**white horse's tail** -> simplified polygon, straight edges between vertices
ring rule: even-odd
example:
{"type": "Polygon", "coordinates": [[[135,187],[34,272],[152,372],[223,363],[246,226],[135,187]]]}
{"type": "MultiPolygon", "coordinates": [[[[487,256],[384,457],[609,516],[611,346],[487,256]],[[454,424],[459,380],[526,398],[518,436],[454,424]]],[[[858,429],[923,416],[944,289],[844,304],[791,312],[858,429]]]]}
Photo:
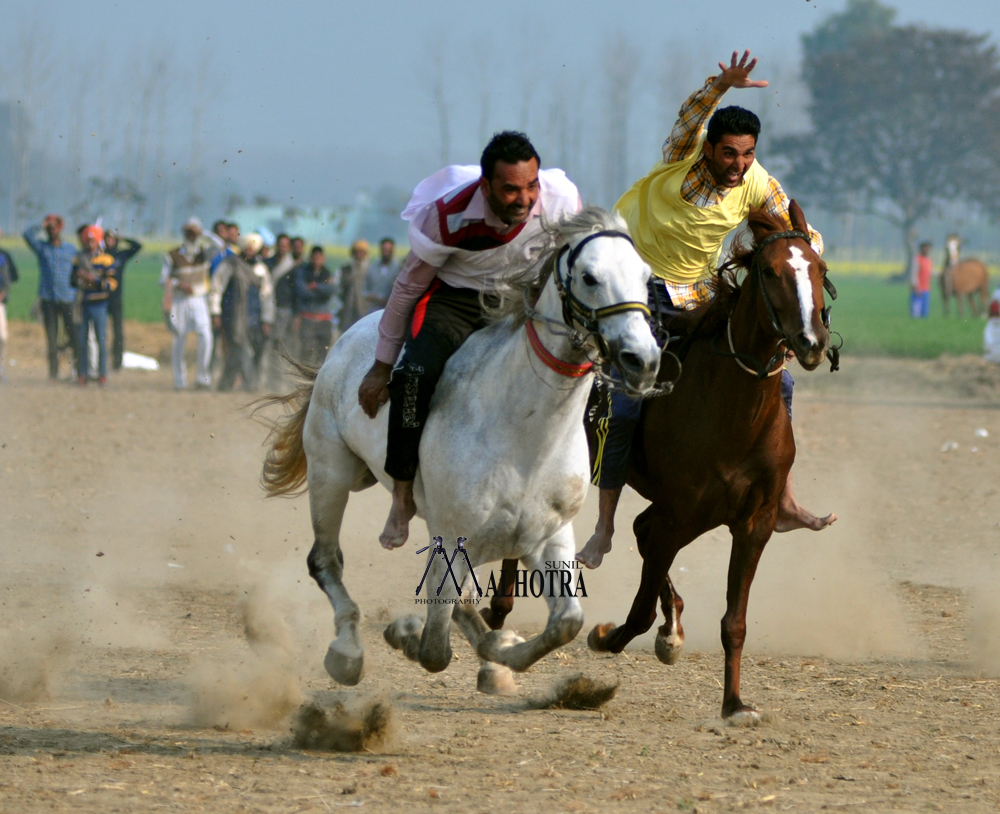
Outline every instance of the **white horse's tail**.
{"type": "Polygon", "coordinates": [[[307,463],[303,442],[303,430],[315,382],[319,369],[294,361],[286,356],[286,360],[294,369],[299,382],[291,392],[283,395],[269,395],[257,401],[256,409],[274,405],[285,407],[292,406],[293,411],[282,416],[276,420],[265,442],[270,444],[261,473],[261,483],[269,497],[279,496],[296,497],[304,493],[307,474],[307,463]]]}

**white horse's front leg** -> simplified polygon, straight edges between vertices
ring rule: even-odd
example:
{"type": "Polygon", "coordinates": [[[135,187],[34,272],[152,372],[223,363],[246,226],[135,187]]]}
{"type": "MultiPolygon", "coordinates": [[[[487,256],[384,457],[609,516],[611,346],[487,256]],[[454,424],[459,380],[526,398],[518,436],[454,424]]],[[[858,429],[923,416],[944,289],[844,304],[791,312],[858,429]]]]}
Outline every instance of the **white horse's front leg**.
{"type": "MultiPolygon", "coordinates": [[[[467,574],[462,585],[463,594],[453,613],[453,620],[475,650],[483,636],[491,632],[476,606],[484,599],[477,590],[471,574],[467,574]]],[[[517,695],[518,687],[509,668],[486,660],[481,660],[481,664],[477,677],[477,689],[485,694],[505,696],[517,695]]],[[[516,636],[509,643],[513,644],[524,640],[516,636]]]]}
{"type": "Polygon", "coordinates": [[[572,569],[575,558],[575,543],[571,526],[567,524],[554,534],[536,554],[523,558],[523,562],[529,571],[541,571],[545,576],[543,593],[549,606],[549,617],[545,629],[541,634],[526,641],[516,642],[507,631],[492,631],[481,636],[477,651],[482,659],[507,666],[518,672],[524,671],[545,655],[573,640],[583,625],[583,610],[574,594],[576,575],[572,569]],[[552,564],[553,568],[547,568],[546,563],[552,564]]]}

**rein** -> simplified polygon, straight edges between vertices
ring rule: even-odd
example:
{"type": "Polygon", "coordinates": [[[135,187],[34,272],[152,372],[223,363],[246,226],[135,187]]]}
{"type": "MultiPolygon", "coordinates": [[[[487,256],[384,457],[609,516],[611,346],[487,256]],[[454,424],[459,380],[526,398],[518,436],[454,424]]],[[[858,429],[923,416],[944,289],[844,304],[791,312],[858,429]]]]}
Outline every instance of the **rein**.
{"type": "Polygon", "coordinates": [[[586,244],[600,237],[618,237],[633,243],[629,235],[617,230],[604,230],[588,235],[571,249],[568,244],[562,247],[554,258],[552,275],[563,307],[563,319],[562,323],[536,312],[533,304],[525,301],[526,329],[531,347],[540,360],[548,367],[561,375],[572,378],[581,377],[591,372],[594,367],[593,361],[577,365],[559,360],[543,347],[532,320],[546,322],[553,333],[567,337],[574,348],[583,349],[590,336],[594,338],[600,358],[607,363],[610,356],[610,349],[599,328],[599,319],[631,311],[639,311],[649,317],[651,313],[646,303],[634,301],[623,302],[595,309],[587,306],[572,292],[573,270],[575,263],[586,244]],[[560,261],[567,255],[567,270],[565,280],[560,273],[560,261]],[[574,328],[574,323],[580,324],[583,332],[574,328]]]}
{"type": "MultiPolygon", "coordinates": [[[[781,371],[784,365],[785,352],[782,347],[788,348],[788,336],[779,324],[776,313],[765,285],[759,263],[760,252],[770,244],[779,240],[802,239],[809,243],[811,238],[807,233],[800,230],[789,230],[770,234],[755,245],[749,270],[752,283],[758,284],[773,330],[779,337],[774,355],[764,365],[755,357],[736,352],[733,342],[731,328],[732,316],[728,317],[726,328],[730,353],[720,351],[713,340],[711,349],[718,355],[735,360],[740,368],[761,380],[774,376],[781,371]],[[750,367],[741,360],[748,359],[756,369],[750,367]]],[[[839,346],[828,349],[827,354],[831,364],[831,371],[839,370],[839,346]]],[[[837,297],[836,289],[824,272],[823,286],[834,301],[837,297]]],[[[830,325],[830,305],[822,310],[822,319],[828,330],[830,325]]]]}

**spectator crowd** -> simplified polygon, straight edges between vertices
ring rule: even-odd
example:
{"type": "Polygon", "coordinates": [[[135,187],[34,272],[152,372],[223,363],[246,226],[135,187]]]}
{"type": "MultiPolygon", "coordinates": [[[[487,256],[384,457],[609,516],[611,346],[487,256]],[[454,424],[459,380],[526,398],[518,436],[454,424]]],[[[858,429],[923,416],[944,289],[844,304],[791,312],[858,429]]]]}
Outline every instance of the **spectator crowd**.
{"type": "MultiPolygon", "coordinates": [[[[181,228],[182,242],[165,254],[160,276],[164,320],[172,335],[173,386],[180,391],[188,387],[185,353],[187,336],[194,333],[197,339],[195,389],[232,390],[237,384],[245,391],[255,391],[261,383],[275,391],[285,386],[286,357],[318,368],[340,333],[365,316],[384,307],[400,267],[392,238],[381,239],[377,258],[372,262],[368,242],[359,239],[351,245],[349,264],[329,268],[324,248],[316,244],[307,253],[305,239],[282,233],[273,238],[256,233],[241,234],[237,223],[218,220],[208,232],[197,218],[189,218],[181,228]]],[[[38,311],[45,328],[49,379],[59,379],[59,350],[71,350],[76,381],[83,387],[94,378],[104,386],[109,368],[121,369],[125,353],[123,295],[126,266],[143,245],[93,223],[77,229],[79,248],[63,241],[64,220],[58,215],[48,215],[41,224],[27,228],[23,237],[39,261],[38,311]],[[114,332],[108,356],[108,319],[114,332]]],[[[4,304],[10,285],[17,280],[17,271],[9,255],[0,251],[0,378],[3,374],[7,336],[4,304]]]]}

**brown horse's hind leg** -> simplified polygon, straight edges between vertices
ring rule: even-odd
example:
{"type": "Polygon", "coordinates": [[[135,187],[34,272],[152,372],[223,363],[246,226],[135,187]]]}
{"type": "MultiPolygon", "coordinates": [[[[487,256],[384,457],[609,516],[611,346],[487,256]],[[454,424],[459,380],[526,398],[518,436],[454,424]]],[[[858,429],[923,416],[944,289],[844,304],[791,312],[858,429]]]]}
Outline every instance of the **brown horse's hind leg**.
{"type": "Polygon", "coordinates": [[[512,611],[514,603],[514,594],[517,575],[518,559],[504,559],[502,563],[501,576],[501,589],[491,597],[490,606],[481,610],[480,614],[491,630],[498,630],[503,627],[506,616],[512,611]]]}
{"type": "Polygon", "coordinates": [[[680,618],[685,604],[674,587],[668,572],[660,595],[661,607],[666,619],[665,623],[659,627],[655,642],[655,651],[658,658],[662,663],[671,665],[676,663],[680,656],[684,641],[684,633],[680,618]]]}
{"type": "Polygon", "coordinates": [[[595,626],[587,638],[590,649],[600,652],[621,652],[632,639],[648,630],[656,620],[656,601],[677,551],[696,535],[692,535],[679,545],[673,545],[674,541],[682,538],[675,529],[669,529],[664,520],[652,511],[655,507],[651,506],[634,520],[633,528],[637,536],[637,545],[643,560],[640,584],[625,623],[619,627],[611,623],[595,626]]]}
{"type": "Polygon", "coordinates": [[[776,507],[772,505],[758,511],[745,528],[732,529],[733,541],[727,581],[727,609],[721,623],[721,636],[725,654],[725,678],[722,717],[734,723],[757,723],[760,719],[759,714],[751,707],[744,705],[740,698],[740,676],[742,652],[746,633],[746,614],[750,589],[761,554],[773,531],[776,507]]]}

